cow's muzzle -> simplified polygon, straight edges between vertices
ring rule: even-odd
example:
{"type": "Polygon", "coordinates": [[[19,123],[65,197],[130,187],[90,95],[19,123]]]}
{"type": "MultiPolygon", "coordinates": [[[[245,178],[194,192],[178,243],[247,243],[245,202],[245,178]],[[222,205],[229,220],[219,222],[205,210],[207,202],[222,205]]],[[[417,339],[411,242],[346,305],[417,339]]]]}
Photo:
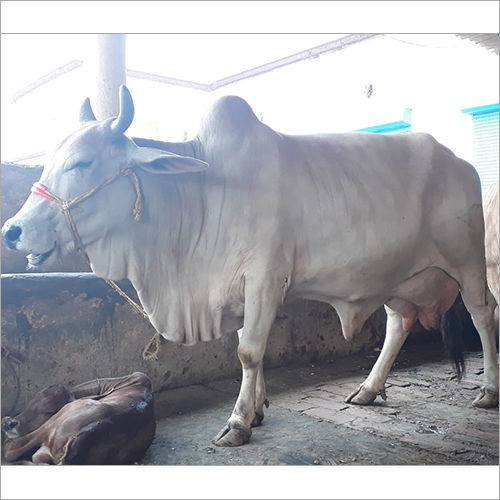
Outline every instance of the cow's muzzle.
{"type": "Polygon", "coordinates": [[[22,228],[7,221],[4,225],[2,229],[2,235],[8,247],[12,249],[16,249],[18,243],[22,232],[22,228]]]}

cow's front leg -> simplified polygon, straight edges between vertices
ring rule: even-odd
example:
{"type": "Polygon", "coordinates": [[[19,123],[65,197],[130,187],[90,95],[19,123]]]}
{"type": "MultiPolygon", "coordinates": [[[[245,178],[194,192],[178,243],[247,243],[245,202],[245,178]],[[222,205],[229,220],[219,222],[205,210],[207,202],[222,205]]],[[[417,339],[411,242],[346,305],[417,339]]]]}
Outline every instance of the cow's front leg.
{"type": "Polygon", "coordinates": [[[381,353],[366,380],[354,391],[346,398],[346,402],[361,405],[370,405],[380,394],[385,400],[385,384],[391,368],[398,354],[409,333],[403,329],[401,316],[389,307],[385,306],[387,316],[386,335],[381,353]]]}
{"type": "Polygon", "coordinates": [[[269,407],[269,401],[267,400],[263,370],[263,363],[261,360],[257,374],[256,389],[255,408],[255,412],[253,420],[251,426],[254,427],[260,426],[264,418],[264,406],[269,407]]]}
{"type": "Polygon", "coordinates": [[[238,356],[242,366],[242,380],[239,395],[233,411],[227,423],[212,441],[216,446],[238,446],[247,442],[251,435],[251,427],[255,423],[256,411],[263,418],[262,406],[266,403],[262,367],[262,362],[270,330],[282,298],[282,291],[279,286],[268,285],[263,287],[254,287],[247,281],[245,288],[245,312],[244,325],[239,334],[238,356]]]}
{"type": "MultiPolygon", "coordinates": [[[[263,362],[261,361],[258,368],[257,374],[255,396],[255,412],[253,420],[251,426],[254,427],[260,426],[264,418],[264,406],[269,407],[269,401],[267,400],[266,393],[264,377],[263,372],[263,362]]],[[[241,338],[243,331],[241,328],[238,332],[239,339],[241,340],[241,338]]]]}

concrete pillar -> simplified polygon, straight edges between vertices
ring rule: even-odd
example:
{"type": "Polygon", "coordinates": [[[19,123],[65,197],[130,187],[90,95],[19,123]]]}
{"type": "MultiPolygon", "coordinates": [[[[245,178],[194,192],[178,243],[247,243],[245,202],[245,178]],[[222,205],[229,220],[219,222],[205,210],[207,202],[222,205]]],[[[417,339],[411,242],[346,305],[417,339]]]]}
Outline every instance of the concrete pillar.
{"type": "Polygon", "coordinates": [[[124,34],[97,34],[96,44],[89,60],[88,69],[88,76],[90,80],[90,91],[91,104],[95,115],[98,120],[102,120],[113,116],[117,116],[119,112],[119,98],[118,90],[120,85],[126,83],[125,48],[125,43],[126,39],[124,34]]]}

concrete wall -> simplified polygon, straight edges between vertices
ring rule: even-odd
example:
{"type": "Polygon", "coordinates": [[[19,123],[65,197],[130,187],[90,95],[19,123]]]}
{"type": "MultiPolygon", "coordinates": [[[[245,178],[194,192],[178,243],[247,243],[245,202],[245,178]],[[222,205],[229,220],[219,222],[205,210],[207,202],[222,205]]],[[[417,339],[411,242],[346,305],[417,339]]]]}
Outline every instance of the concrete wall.
{"type": "MultiPolygon", "coordinates": [[[[37,391],[51,384],[72,385],[98,377],[120,376],[136,370],[144,371],[151,377],[156,391],[197,383],[227,376],[240,377],[240,365],[236,354],[237,336],[234,332],[218,340],[189,347],[162,342],[158,361],[143,361],[142,351],[154,332],[152,326],[140,317],[103,281],[91,273],[66,273],[66,271],[87,271],[87,265],[76,255],[72,255],[46,269],[57,273],[2,274],[2,414],[18,412],[37,391]]],[[[279,313],[271,334],[264,362],[266,367],[331,358],[371,347],[383,333],[385,317],[382,311],[374,315],[359,338],[348,344],[342,336],[338,316],[329,305],[307,301],[298,301],[279,313]]],[[[29,193],[30,186],[41,174],[41,168],[23,168],[10,164],[2,164],[2,223],[19,209],[29,193]]],[[[9,249],[2,243],[2,273],[23,273],[26,265],[25,256],[9,249]]],[[[129,283],[122,283],[129,294],[136,296],[129,283]]]]}
{"type": "MultiPolygon", "coordinates": [[[[2,275],[2,414],[13,413],[20,410],[34,393],[50,384],[73,385],[92,378],[120,376],[136,370],[143,371],[151,377],[155,391],[209,381],[224,376],[240,377],[240,365],[236,354],[237,334],[229,334],[217,340],[188,347],[165,341],[161,345],[158,360],[142,360],[142,351],[154,332],[150,324],[139,316],[103,281],[91,273],[52,273],[46,274],[2,275]]],[[[264,367],[273,367],[291,363],[329,359],[374,346],[383,330],[384,312],[378,311],[367,324],[362,334],[352,344],[344,340],[337,315],[329,305],[311,301],[299,301],[280,312],[272,330],[264,360],[264,367]]],[[[133,296],[133,290],[129,283],[121,284],[133,296]]]]}

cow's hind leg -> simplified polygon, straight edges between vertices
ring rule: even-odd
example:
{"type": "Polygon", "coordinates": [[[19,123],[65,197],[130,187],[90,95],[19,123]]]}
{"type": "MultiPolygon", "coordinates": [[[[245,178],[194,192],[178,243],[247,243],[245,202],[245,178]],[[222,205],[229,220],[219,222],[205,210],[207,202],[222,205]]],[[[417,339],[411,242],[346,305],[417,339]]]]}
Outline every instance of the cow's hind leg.
{"type": "Polygon", "coordinates": [[[346,398],[346,402],[361,405],[366,405],[371,404],[379,394],[385,399],[385,385],[388,375],[397,356],[409,333],[403,329],[402,318],[397,312],[384,305],[387,315],[386,334],[382,350],[368,377],[361,385],[346,398]]]}
{"type": "Polygon", "coordinates": [[[242,367],[242,379],[240,391],[236,404],[232,413],[226,424],[211,442],[219,446],[238,446],[247,442],[251,435],[252,423],[256,423],[255,419],[256,411],[260,411],[263,417],[262,407],[265,401],[265,395],[262,391],[263,387],[262,362],[270,330],[275,317],[276,311],[282,300],[281,289],[278,285],[273,286],[269,284],[263,287],[254,287],[248,279],[245,288],[245,314],[244,325],[239,333],[240,339],[238,350],[238,354],[242,367]],[[257,386],[259,378],[261,382],[257,390],[257,386]],[[258,402],[257,397],[264,400],[258,402]]]}
{"type": "Polygon", "coordinates": [[[484,384],[478,397],[474,400],[473,405],[477,407],[486,408],[497,407],[499,400],[498,360],[497,359],[495,333],[496,329],[495,324],[495,315],[496,301],[486,285],[485,280],[477,280],[476,275],[471,273],[470,278],[465,277],[462,283],[462,287],[461,292],[464,304],[471,315],[474,324],[479,334],[483,350],[484,368],[484,384]]]}

